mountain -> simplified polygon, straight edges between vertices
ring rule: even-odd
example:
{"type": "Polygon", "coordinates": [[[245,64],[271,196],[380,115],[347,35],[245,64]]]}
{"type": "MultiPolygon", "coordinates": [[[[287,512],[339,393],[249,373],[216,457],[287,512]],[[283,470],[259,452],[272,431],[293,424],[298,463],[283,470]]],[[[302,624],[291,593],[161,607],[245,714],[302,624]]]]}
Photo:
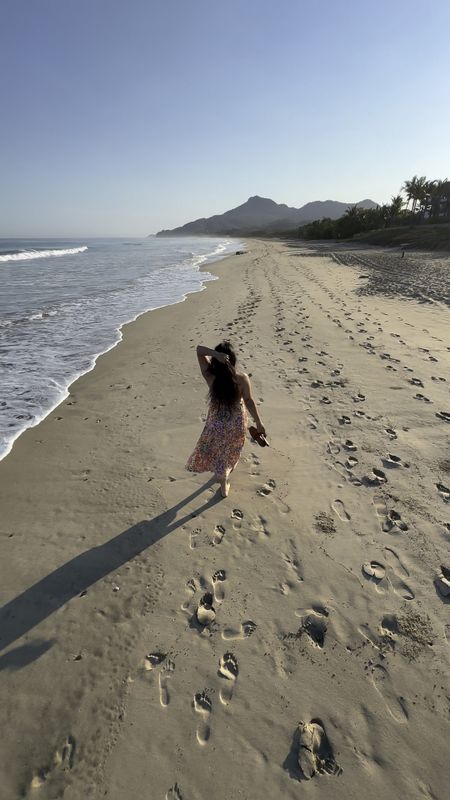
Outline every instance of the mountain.
{"type": "MultiPolygon", "coordinates": [[[[324,217],[335,219],[343,215],[348,207],[353,204],[329,200],[310,202],[300,208],[290,207],[284,204],[278,204],[272,200],[255,195],[239,206],[224,213],[207,218],[201,218],[171,230],[163,230],[157,233],[158,236],[239,235],[288,230],[324,217]]],[[[364,208],[374,208],[377,204],[371,200],[367,199],[355,204],[364,208]]]]}

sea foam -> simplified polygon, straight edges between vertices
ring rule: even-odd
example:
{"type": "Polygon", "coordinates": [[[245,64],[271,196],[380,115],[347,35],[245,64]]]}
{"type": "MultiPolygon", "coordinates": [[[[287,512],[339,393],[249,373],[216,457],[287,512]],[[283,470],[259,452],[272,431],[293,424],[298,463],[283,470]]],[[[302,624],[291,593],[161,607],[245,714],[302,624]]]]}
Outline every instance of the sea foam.
{"type": "Polygon", "coordinates": [[[78,254],[88,250],[88,246],[80,246],[80,247],[61,249],[52,249],[44,250],[32,249],[0,254],[0,263],[14,261],[29,260],[41,258],[58,257],[78,254]]]}
{"type": "Polygon", "coordinates": [[[41,244],[34,241],[7,240],[0,254],[2,284],[0,295],[0,459],[10,451],[13,443],[24,430],[35,425],[68,396],[68,387],[81,375],[93,368],[98,357],[120,342],[122,326],[146,311],[182,301],[189,293],[203,290],[206,281],[213,280],[214,276],[200,268],[237,249],[241,244],[232,240],[193,237],[184,239],[154,238],[125,243],[140,245],[132,248],[123,247],[124,240],[89,240],[89,245],[69,241],[64,249],[53,239],[41,244]],[[25,256],[19,268],[15,263],[25,256]]]}

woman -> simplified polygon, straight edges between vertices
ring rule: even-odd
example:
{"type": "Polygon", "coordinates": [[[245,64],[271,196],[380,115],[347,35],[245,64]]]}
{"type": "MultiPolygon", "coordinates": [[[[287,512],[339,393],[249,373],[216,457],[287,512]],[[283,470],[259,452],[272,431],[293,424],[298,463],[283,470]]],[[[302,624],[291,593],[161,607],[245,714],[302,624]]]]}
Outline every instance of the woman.
{"type": "Polygon", "coordinates": [[[228,496],[230,487],[229,476],[237,464],[245,441],[247,421],[246,406],[255,422],[258,433],[265,435],[265,430],[258,413],[252,394],[250,379],[247,375],[236,371],[236,356],[230,342],[224,341],[213,350],[201,345],[197,345],[197,356],[201,372],[209,387],[209,408],[205,426],[198,442],[186,465],[186,469],[195,472],[213,471],[219,483],[223,497],[228,496]]]}

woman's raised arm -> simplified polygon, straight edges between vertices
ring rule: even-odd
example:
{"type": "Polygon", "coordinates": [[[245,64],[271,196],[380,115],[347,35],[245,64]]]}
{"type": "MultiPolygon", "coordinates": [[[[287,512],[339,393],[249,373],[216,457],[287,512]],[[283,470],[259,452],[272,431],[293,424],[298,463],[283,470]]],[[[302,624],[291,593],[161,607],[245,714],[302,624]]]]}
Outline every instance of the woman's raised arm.
{"type": "Polygon", "coordinates": [[[211,378],[209,372],[208,373],[211,358],[215,358],[222,363],[227,363],[229,359],[227,355],[202,345],[197,345],[196,352],[201,372],[206,381],[210,383],[211,378]]]}

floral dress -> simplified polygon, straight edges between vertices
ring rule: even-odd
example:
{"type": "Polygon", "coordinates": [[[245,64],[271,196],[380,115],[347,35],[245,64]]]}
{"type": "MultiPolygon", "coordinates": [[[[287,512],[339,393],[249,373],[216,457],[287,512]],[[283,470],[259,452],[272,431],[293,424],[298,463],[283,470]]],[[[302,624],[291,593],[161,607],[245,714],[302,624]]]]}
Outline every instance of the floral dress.
{"type": "Polygon", "coordinates": [[[241,399],[235,406],[229,409],[210,404],[205,425],[197,444],[186,465],[186,469],[193,472],[213,472],[219,475],[224,475],[227,470],[231,470],[237,465],[246,438],[247,416],[244,404],[241,399]]]}

